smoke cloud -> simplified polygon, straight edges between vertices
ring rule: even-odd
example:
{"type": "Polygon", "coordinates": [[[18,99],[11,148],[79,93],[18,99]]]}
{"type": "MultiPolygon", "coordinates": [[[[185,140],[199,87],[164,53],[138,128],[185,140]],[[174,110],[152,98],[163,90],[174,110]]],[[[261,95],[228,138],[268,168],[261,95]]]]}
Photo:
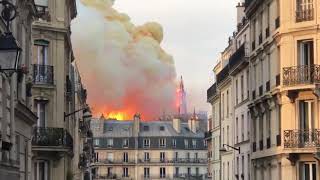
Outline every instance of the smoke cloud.
{"type": "Polygon", "coordinates": [[[151,120],[157,117],[165,111],[169,113],[174,111],[175,103],[176,75],[173,58],[162,49],[160,44],[163,38],[163,29],[158,23],[150,22],[140,26],[136,26],[132,24],[128,15],[117,12],[112,6],[114,1],[108,0],[81,0],[85,14],[79,14],[78,18],[74,21],[72,38],[76,60],[81,72],[83,80],[88,90],[88,100],[93,110],[95,116],[99,116],[103,113],[106,116],[116,117],[119,119],[131,119],[135,113],[141,113],[142,118],[146,120],[151,120]]]}

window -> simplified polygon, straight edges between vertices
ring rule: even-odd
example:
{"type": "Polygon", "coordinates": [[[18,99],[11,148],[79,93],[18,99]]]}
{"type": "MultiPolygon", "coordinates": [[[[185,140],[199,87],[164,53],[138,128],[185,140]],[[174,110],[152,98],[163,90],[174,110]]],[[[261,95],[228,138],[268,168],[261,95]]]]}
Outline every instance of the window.
{"type": "Polygon", "coordinates": [[[48,0],[34,0],[35,5],[38,7],[38,6],[43,7],[48,7],[48,0]]]}
{"type": "Polygon", "coordinates": [[[123,147],[129,147],[129,139],[124,139],[123,142],[123,147]]]}
{"type": "Polygon", "coordinates": [[[108,167],[107,170],[107,176],[110,177],[112,176],[112,167],[108,167]]]}
{"type": "Polygon", "coordinates": [[[172,145],[175,149],[176,145],[176,139],[173,139],[172,141],[172,145]]]}
{"type": "Polygon", "coordinates": [[[166,147],[166,139],[162,138],[160,139],[159,140],[159,146],[162,147],[166,147]]]}
{"type": "Polygon", "coordinates": [[[296,17],[296,22],[310,21],[314,19],[314,15],[313,0],[297,0],[296,17]]]}
{"type": "Polygon", "coordinates": [[[241,117],[241,140],[244,141],[244,114],[242,114],[241,117]]]}
{"type": "Polygon", "coordinates": [[[179,155],[178,152],[175,152],[175,160],[177,161],[179,159],[179,155]]]}
{"type": "Polygon", "coordinates": [[[44,160],[38,160],[34,162],[34,179],[37,180],[48,180],[49,178],[49,165],[48,161],[44,160]]]}
{"type": "Polygon", "coordinates": [[[230,116],[229,115],[229,91],[227,91],[227,98],[226,102],[227,108],[227,112],[226,117],[230,116]]]}
{"type": "Polygon", "coordinates": [[[107,155],[107,159],[109,162],[113,162],[113,153],[112,152],[108,152],[107,155]]]}
{"type": "Polygon", "coordinates": [[[221,115],[223,117],[221,117],[223,121],[224,117],[224,108],[225,110],[224,106],[225,108],[224,97],[224,93],[222,93],[222,97],[221,110],[221,115]]]}
{"type": "Polygon", "coordinates": [[[236,93],[235,91],[236,97],[236,105],[237,105],[239,101],[238,100],[238,91],[239,93],[238,86],[238,78],[236,81],[236,93]]]}
{"type": "Polygon", "coordinates": [[[95,154],[95,161],[98,162],[99,160],[99,153],[97,151],[95,154]]]}
{"type": "Polygon", "coordinates": [[[48,50],[49,42],[44,40],[35,40],[33,48],[34,59],[33,60],[33,64],[42,65],[48,65],[48,50]]]}
{"type": "MultiPolygon", "coordinates": [[[[298,42],[298,65],[303,66],[309,66],[314,64],[314,48],[313,41],[311,40],[303,40],[298,42]]],[[[302,75],[306,77],[309,74],[304,74],[302,75]]]]}
{"type": "Polygon", "coordinates": [[[229,146],[229,126],[227,126],[227,143],[229,146]]]}
{"type": "Polygon", "coordinates": [[[47,115],[46,111],[46,107],[47,101],[42,101],[36,100],[35,103],[36,113],[38,117],[37,122],[37,127],[46,127],[46,113],[47,115]]]}
{"type": "Polygon", "coordinates": [[[165,129],[165,127],[164,126],[160,126],[160,131],[164,131],[165,129]]]}
{"type": "MultiPolygon", "coordinates": [[[[315,104],[314,106],[314,101],[299,101],[299,117],[300,121],[299,122],[299,128],[302,130],[310,130],[314,128],[315,127],[314,122],[314,116],[315,112],[314,110],[315,104]]],[[[312,139],[311,137],[310,141],[312,139]]],[[[305,138],[308,139],[310,138],[305,138]]]]}
{"type": "Polygon", "coordinates": [[[236,175],[239,175],[239,157],[236,157],[236,175]]]}
{"type": "Polygon", "coordinates": [[[144,161],[150,161],[150,156],[149,152],[144,152],[144,161]]]}
{"type": "Polygon", "coordinates": [[[149,131],[149,126],[143,126],[143,131],[149,131]]]}
{"type": "Polygon", "coordinates": [[[188,140],[189,139],[186,139],[184,140],[185,148],[188,148],[189,147],[188,143],[189,145],[188,140]]]}
{"type": "Polygon", "coordinates": [[[196,152],[194,157],[196,161],[197,159],[198,161],[198,153],[196,152]]]}
{"type": "Polygon", "coordinates": [[[240,85],[241,95],[241,101],[245,100],[244,99],[244,77],[245,76],[241,75],[240,85]]]}
{"type": "Polygon", "coordinates": [[[235,129],[236,133],[235,131],[236,135],[236,143],[240,142],[237,140],[239,140],[238,135],[239,126],[238,125],[238,117],[236,117],[236,128],[235,129]]]}
{"type": "Polygon", "coordinates": [[[194,149],[197,148],[197,140],[193,139],[192,141],[192,145],[194,149]]]}
{"type": "Polygon", "coordinates": [[[99,146],[100,144],[100,139],[95,139],[94,142],[95,146],[99,146]]]}
{"type": "Polygon", "coordinates": [[[303,162],[301,163],[300,164],[300,171],[299,169],[300,175],[300,180],[315,180],[317,179],[316,162],[303,162]]]}
{"type": "Polygon", "coordinates": [[[199,169],[200,168],[196,167],[196,176],[199,176],[199,169]]]}
{"type": "Polygon", "coordinates": [[[247,92],[247,98],[249,98],[249,82],[250,82],[249,78],[250,78],[249,74],[249,70],[247,70],[246,75],[246,79],[247,83],[246,81],[247,87],[246,86],[247,92]]]}
{"type": "Polygon", "coordinates": [[[160,178],[166,178],[166,171],[165,167],[160,167],[160,178]]]}
{"type": "Polygon", "coordinates": [[[129,174],[128,169],[129,168],[125,167],[123,169],[123,175],[121,176],[125,177],[129,177],[129,174]]]}
{"type": "Polygon", "coordinates": [[[205,140],[203,141],[204,147],[207,147],[207,141],[205,140]]]}
{"type": "Polygon", "coordinates": [[[144,171],[144,178],[149,178],[150,176],[150,168],[148,167],[146,168],[145,166],[144,171]]]}
{"type": "Polygon", "coordinates": [[[144,142],[143,146],[144,144],[144,148],[149,148],[150,146],[150,139],[144,139],[143,143],[144,142]]]}
{"type": "Polygon", "coordinates": [[[128,162],[128,152],[124,152],[123,155],[123,162],[129,163],[128,162]]]}
{"type": "Polygon", "coordinates": [[[113,139],[107,139],[107,147],[113,147],[113,139]]]}
{"type": "Polygon", "coordinates": [[[160,152],[160,161],[163,162],[165,161],[165,152],[160,152]]]}
{"type": "Polygon", "coordinates": [[[187,175],[190,176],[191,176],[191,168],[189,166],[187,169],[187,175]]]}
{"type": "Polygon", "coordinates": [[[242,173],[244,176],[244,166],[245,168],[244,163],[244,156],[243,154],[241,159],[242,167],[242,173]]]}
{"type": "Polygon", "coordinates": [[[189,161],[190,157],[190,152],[187,152],[186,156],[188,157],[186,157],[189,161]]]}
{"type": "Polygon", "coordinates": [[[179,176],[179,167],[175,167],[175,175],[178,176],[179,176]]]}

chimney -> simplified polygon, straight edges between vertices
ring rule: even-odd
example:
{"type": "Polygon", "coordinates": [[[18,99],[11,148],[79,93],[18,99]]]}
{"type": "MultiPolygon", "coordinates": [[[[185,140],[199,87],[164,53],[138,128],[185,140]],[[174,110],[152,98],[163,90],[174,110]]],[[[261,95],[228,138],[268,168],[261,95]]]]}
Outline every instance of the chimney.
{"type": "Polygon", "coordinates": [[[174,118],[172,121],[173,127],[177,133],[181,133],[181,120],[178,118],[174,118]]]}
{"type": "Polygon", "coordinates": [[[190,117],[192,118],[188,120],[188,126],[190,130],[194,133],[198,133],[197,132],[199,129],[199,122],[198,118],[195,113],[195,109],[194,112],[194,113],[192,117],[190,117]]]}
{"type": "Polygon", "coordinates": [[[245,16],[244,9],[245,11],[245,4],[242,2],[238,2],[237,7],[236,5],[237,11],[237,25],[240,23],[242,23],[242,20],[245,16]]]}
{"type": "Polygon", "coordinates": [[[134,115],[133,130],[133,135],[134,137],[138,137],[140,129],[140,124],[141,116],[140,114],[136,114],[134,115]]]}

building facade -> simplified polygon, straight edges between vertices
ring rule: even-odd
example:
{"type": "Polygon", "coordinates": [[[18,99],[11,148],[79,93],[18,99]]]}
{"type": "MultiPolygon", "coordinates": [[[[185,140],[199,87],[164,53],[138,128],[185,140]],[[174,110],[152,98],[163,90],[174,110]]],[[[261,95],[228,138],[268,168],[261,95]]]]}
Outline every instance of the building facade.
{"type": "Polygon", "coordinates": [[[76,17],[77,13],[76,4],[76,0],[61,0],[57,1],[49,0],[35,0],[36,7],[39,14],[32,26],[32,51],[33,55],[31,72],[33,72],[32,80],[33,84],[32,89],[32,107],[38,118],[36,125],[33,132],[32,147],[32,180],[67,180],[72,179],[81,180],[90,178],[90,174],[86,173],[90,162],[90,157],[91,149],[87,147],[90,140],[90,117],[85,115],[89,110],[86,101],[86,92],[81,81],[79,73],[75,65],[71,65],[74,59],[71,41],[71,33],[70,28],[72,19],[76,17]]]}
{"type": "MultiPolygon", "coordinates": [[[[30,0],[18,0],[14,1],[8,1],[15,6],[20,15],[10,22],[8,31],[6,28],[6,23],[2,15],[0,23],[0,30],[1,40],[9,34],[5,34],[10,31],[22,50],[20,56],[20,61],[17,65],[19,71],[15,72],[11,71],[1,71],[0,74],[0,130],[0,175],[1,179],[20,180],[24,180],[31,179],[31,141],[32,127],[36,122],[37,117],[30,109],[31,102],[30,93],[30,84],[28,80],[30,74],[28,70],[30,68],[32,59],[31,48],[30,42],[32,38],[31,33],[31,25],[37,13],[34,2],[30,0]]],[[[16,59],[8,59],[8,56],[1,51],[0,58],[2,68],[5,68],[6,61],[13,61],[16,59]]],[[[4,8],[4,4],[0,4],[1,12],[4,8]]],[[[1,41],[1,48],[5,45],[1,41]]]]}
{"type": "Polygon", "coordinates": [[[136,115],[133,121],[120,121],[106,120],[103,118],[93,120],[91,125],[94,136],[94,145],[96,160],[92,165],[95,170],[95,179],[99,180],[106,179],[132,179],[136,180],[141,179],[205,179],[207,172],[207,151],[206,142],[204,139],[204,132],[199,130],[199,123],[196,118],[193,118],[186,123],[181,123],[180,119],[175,119],[171,122],[165,121],[141,122],[139,115],[136,115]]]}
{"type": "Polygon", "coordinates": [[[252,114],[254,125],[252,129],[256,129],[253,135],[252,142],[256,144],[252,155],[253,179],[265,179],[297,179],[301,180],[320,179],[319,160],[319,103],[318,85],[319,81],[319,56],[319,33],[315,27],[319,25],[319,0],[301,0],[287,1],[271,0],[269,1],[247,1],[246,14],[250,21],[251,47],[250,61],[252,72],[252,77],[256,76],[258,78],[252,79],[252,91],[258,93],[252,95],[250,107],[252,114]]]}
{"type": "MultiPolygon", "coordinates": [[[[225,89],[221,88],[221,77],[226,80],[222,81],[223,87],[227,87],[227,79],[230,77],[233,109],[232,123],[234,143],[226,143],[235,148],[233,159],[234,164],[233,177],[226,177],[224,155],[220,155],[221,179],[228,179],[279,180],[283,179],[302,180],[320,180],[319,161],[319,85],[319,47],[319,33],[317,29],[319,17],[318,9],[320,0],[296,0],[292,1],[270,0],[247,0],[238,7],[238,25],[237,30],[229,40],[229,45],[222,54],[222,59],[216,67],[221,66],[222,70],[216,73],[216,83],[208,89],[208,101],[213,105],[213,98],[216,94],[220,99],[220,115],[221,147],[225,144],[226,118],[225,89]],[[243,22],[239,25],[239,15],[242,15],[243,22]]],[[[213,109],[213,118],[216,111],[213,109]]]]}

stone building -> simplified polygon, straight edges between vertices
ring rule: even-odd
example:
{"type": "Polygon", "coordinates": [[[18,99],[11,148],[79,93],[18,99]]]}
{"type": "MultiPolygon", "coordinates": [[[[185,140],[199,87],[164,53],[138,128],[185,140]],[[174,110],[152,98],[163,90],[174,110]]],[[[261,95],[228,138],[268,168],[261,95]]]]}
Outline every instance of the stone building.
{"type": "Polygon", "coordinates": [[[32,64],[33,79],[32,96],[32,107],[38,118],[36,125],[33,132],[32,147],[32,180],[55,180],[84,179],[86,170],[90,161],[87,158],[87,154],[91,152],[86,146],[87,137],[90,136],[89,129],[90,117],[86,115],[89,111],[86,102],[86,92],[81,82],[78,71],[72,64],[74,58],[71,41],[71,33],[70,28],[72,19],[76,17],[77,13],[76,4],[76,0],[35,0],[36,8],[39,13],[37,19],[32,26],[32,51],[33,55],[32,64]]]}
{"type": "MultiPolygon", "coordinates": [[[[291,1],[273,0],[246,0],[244,6],[244,16],[247,21],[244,26],[237,30],[229,40],[229,45],[222,54],[222,61],[218,62],[216,68],[221,66],[222,70],[216,73],[216,83],[208,91],[208,101],[213,105],[213,98],[216,93],[219,97],[221,110],[219,111],[221,124],[221,148],[225,142],[224,131],[225,99],[219,86],[222,77],[226,79],[230,78],[232,83],[233,118],[232,122],[234,143],[229,143],[235,150],[239,150],[240,154],[234,151],[234,170],[235,174],[231,177],[226,176],[223,162],[224,154],[220,156],[222,172],[221,179],[230,179],[279,180],[283,179],[304,180],[320,180],[319,161],[319,106],[319,65],[318,51],[319,33],[317,29],[319,17],[318,8],[320,0],[295,0],[291,1]],[[239,37],[246,35],[245,42],[250,45],[239,46],[239,37]],[[240,91],[243,73],[244,89],[240,91]],[[242,51],[244,46],[246,51],[242,51]],[[248,147],[248,137],[250,143],[248,147]]],[[[213,117],[216,112],[213,109],[213,117]]]]}
{"type": "Polygon", "coordinates": [[[290,1],[272,0],[263,1],[251,0],[246,0],[246,15],[250,22],[251,49],[250,58],[250,65],[252,81],[251,90],[252,94],[251,99],[250,108],[252,119],[252,145],[253,149],[252,158],[252,178],[257,180],[266,179],[278,180],[285,179],[314,180],[320,179],[319,162],[319,86],[319,34],[317,26],[319,26],[319,0],[294,0],[290,1]]]}
{"type": "Polygon", "coordinates": [[[95,180],[110,179],[132,179],[136,180],[141,179],[202,179],[206,178],[207,168],[207,151],[206,142],[204,139],[204,132],[199,130],[199,123],[196,118],[192,118],[186,123],[181,123],[179,119],[175,119],[171,122],[167,121],[163,121],[141,122],[139,115],[136,115],[132,121],[122,121],[106,120],[103,118],[92,120],[91,126],[94,136],[94,145],[96,162],[91,165],[95,170],[95,180]]]}
{"type": "MultiPolygon", "coordinates": [[[[0,73],[0,152],[0,179],[21,180],[31,179],[31,141],[32,125],[36,123],[37,116],[30,110],[31,99],[30,96],[30,84],[29,80],[30,72],[27,71],[30,68],[32,59],[31,52],[31,48],[32,44],[30,44],[32,38],[31,33],[31,25],[37,13],[33,0],[17,0],[15,1],[7,1],[14,5],[18,13],[14,20],[10,22],[8,30],[6,27],[6,21],[2,16],[0,19],[0,45],[2,49],[9,44],[3,39],[9,36],[8,32],[12,32],[13,36],[22,50],[20,56],[19,62],[17,66],[18,71],[1,70],[0,73]]],[[[15,62],[15,57],[10,58],[1,49],[0,56],[0,64],[3,69],[6,69],[6,65],[15,62]]],[[[0,9],[1,13],[5,9],[4,6],[6,2],[0,2],[0,9]]],[[[7,6],[10,8],[13,6],[7,6]]]]}

